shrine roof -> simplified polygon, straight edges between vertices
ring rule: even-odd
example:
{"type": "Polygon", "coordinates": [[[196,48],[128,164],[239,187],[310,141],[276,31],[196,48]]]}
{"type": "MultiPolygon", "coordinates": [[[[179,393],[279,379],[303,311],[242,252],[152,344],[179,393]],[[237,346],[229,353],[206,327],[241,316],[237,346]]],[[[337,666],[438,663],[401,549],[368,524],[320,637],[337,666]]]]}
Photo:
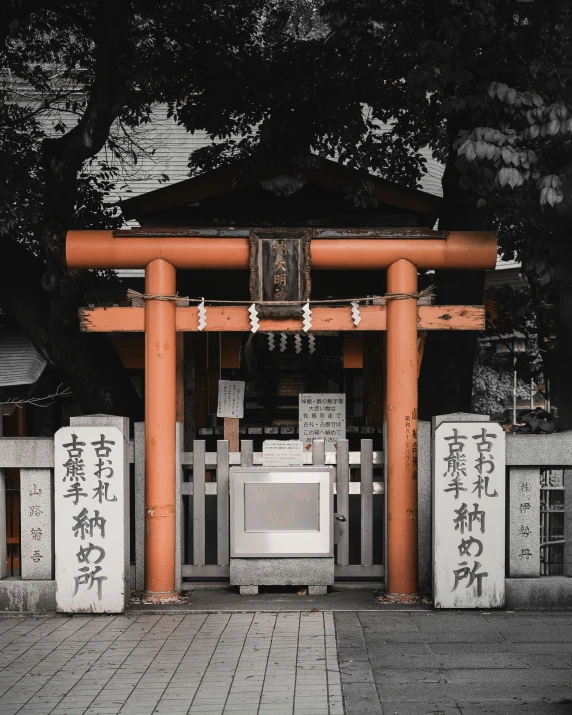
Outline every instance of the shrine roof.
{"type": "Polygon", "coordinates": [[[256,168],[248,167],[245,162],[236,163],[123,201],[121,206],[125,219],[137,219],[143,226],[158,223],[177,224],[177,216],[187,225],[209,225],[208,215],[230,219],[228,223],[236,225],[260,225],[260,215],[265,212],[269,224],[280,224],[284,214],[284,222],[290,225],[307,223],[309,206],[316,207],[320,217],[325,217],[322,223],[316,220],[315,225],[328,225],[328,217],[336,225],[410,225],[433,226],[438,215],[441,199],[428,193],[392,182],[374,175],[351,170],[334,161],[310,155],[304,164],[288,160],[256,168]],[[350,195],[365,187],[373,200],[370,207],[358,208],[350,201],[350,195]],[[293,212],[300,220],[292,219],[293,212]]]}

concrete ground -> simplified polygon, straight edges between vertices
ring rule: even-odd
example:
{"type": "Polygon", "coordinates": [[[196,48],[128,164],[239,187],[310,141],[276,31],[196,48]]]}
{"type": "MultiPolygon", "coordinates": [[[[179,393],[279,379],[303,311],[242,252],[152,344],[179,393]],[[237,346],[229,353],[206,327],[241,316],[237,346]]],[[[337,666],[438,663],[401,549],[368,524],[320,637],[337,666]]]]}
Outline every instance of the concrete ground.
{"type": "Polygon", "coordinates": [[[256,597],[241,597],[220,589],[195,591],[185,604],[161,609],[140,604],[123,616],[37,616],[0,618],[0,715],[31,712],[40,715],[178,715],[198,713],[256,715],[471,715],[572,715],[572,612],[437,612],[424,607],[378,605],[370,589],[344,590],[320,598],[273,591],[256,597]]]}
{"type": "Polygon", "coordinates": [[[342,612],[334,614],[345,711],[348,715],[568,715],[572,712],[572,612],[464,612],[411,610],[407,612],[342,612]]]}

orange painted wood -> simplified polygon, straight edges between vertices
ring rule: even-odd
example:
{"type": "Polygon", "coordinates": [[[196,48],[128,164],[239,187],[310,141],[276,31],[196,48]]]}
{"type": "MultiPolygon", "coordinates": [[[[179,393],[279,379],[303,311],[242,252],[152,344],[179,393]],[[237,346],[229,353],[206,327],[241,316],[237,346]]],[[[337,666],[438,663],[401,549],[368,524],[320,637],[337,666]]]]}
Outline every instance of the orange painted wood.
{"type": "Polygon", "coordinates": [[[359,334],[355,335],[345,335],[343,352],[344,368],[349,369],[359,369],[363,368],[363,335],[359,334]]]}
{"type": "Polygon", "coordinates": [[[236,369],[240,368],[240,356],[241,340],[240,336],[228,335],[221,335],[221,343],[220,347],[221,353],[221,368],[226,369],[236,369]]]}
{"type": "MultiPolygon", "coordinates": [[[[149,300],[141,310],[145,315],[146,345],[145,394],[145,513],[145,575],[146,599],[159,602],[173,597],[175,590],[175,513],[176,491],[176,351],[175,306],[172,302],[149,300]]],[[[148,293],[172,295],[176,290],[176,271],[167,261],[154,260],[147,266],[145,288],[148,293]]]]}
{"type": "MultiPolygon", "coordinates": [[[[417,300],[411,299],[390,301],[388,308],[387,345],[386,415],[387,431],[386,453],[387,457],[386,489],[387,509],[387,589],[390,594],[417,594],[417,514],[418,510],[417,497],[418,361],[417,300]]],[[[388,268],[387,283],[388,292],[399,293],[414,293],[417,289],[417,270],[414,264],[405,260],[398,260],[388,268]]]]}
{"type": "MultiPolygon", "coordinates": [[[[386,330],[386,306],[366,306],[359,309],[362,320],[358,327],[354,326],[349,307],[313,307],[311,332],[334,331],[362,332],[386,330]]],[[[418,310],[418,330],[485,330],[485,312],[483,306],[420,306],[418,310]]],[[[128,307],[111,307],[107,308],[81,309],[80,314],[81,330],[88,332],[142,332],[144,328],[144,308],[128,307]]],[[[249,332],[251,327],[246,306],[208,306],[207,311],[207,325],[204,332],[221,331],[249,332]]],[[[302,332],[302,318],[260,318],[260,332],[302,332]]],[[[197,307],[178,307],[176,311],[176,330],[182,332],[198,332],[197,307]]]]}
{"type": "Polygon", "coordinates": [[[135,333],[124,332],[113,337],[112,341],[118,353],[124,367],[128,369],[144,369],[145,366],[144,361],[145,354],[144,335],[135,333]]]}
{"type": "Polygon", "coordinates": [[[423,357],[427,338],[427,331],[419,331],[418,336],[417,352],[418,356],[418,378],[419,376],[423,357]]]}
{"type": "MultiPolygon", "coordinates": [[[[66,257],[69,268],[143,268],[151,261],[159,258],[169,262],[177,269],[246,270],[249,264],[249,240],[244,237],[229,238],[223,237],[115,237],[112,230],[73,230],[67,232],[66,257]]],[[[347,239],[312,239],[310,249],[313,270],[362,270],[383,269],[400,259],[407,259],[419,268],[483,270],[495,268],[497,251],[496,232],[479,231],[451,231],[444,240],[439,233],[433,239],[385,238],[347,239]]]]}

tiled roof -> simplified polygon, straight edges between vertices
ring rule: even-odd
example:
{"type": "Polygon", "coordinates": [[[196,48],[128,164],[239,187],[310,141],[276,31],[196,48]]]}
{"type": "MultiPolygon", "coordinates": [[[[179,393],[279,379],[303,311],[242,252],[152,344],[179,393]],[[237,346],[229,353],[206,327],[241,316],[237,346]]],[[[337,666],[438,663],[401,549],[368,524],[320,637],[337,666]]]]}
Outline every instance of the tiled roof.
{"type": "Polygon", "coordinates": [[[28,338],[20,333],[4,331],[0,331],[0,387],[34,384],[38,380],[47,364],[45,359],[38,353],[28,338]]]}

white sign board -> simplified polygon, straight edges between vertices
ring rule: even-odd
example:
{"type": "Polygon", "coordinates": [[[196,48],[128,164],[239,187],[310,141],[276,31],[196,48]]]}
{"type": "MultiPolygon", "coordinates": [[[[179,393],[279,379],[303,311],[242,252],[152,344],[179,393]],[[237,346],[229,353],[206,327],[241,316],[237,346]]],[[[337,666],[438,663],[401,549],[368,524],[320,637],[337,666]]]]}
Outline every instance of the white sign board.
{"type": "Polygon", "coordinates": [[[61,612],[104,613],[124,612],[128,583],[126,579],[125,548],[126,531],[125,518],[126,481],[123,433],[116,427],[78,427],[61,428],[55,436],[54,494],[55,520],[55,565],[57,610],[61,612]]]}
{"type": "Polygon", "coordinates": [[[218,396],[217,417],[242,419],[244,416],[244,403],[245,381],[240,381],[219,380],[218,385],[218,396]]]}
{"type": "Polygon", "coordinates": [[[325,439],[325,451],[335,451],[335,446],[338,440],[346,438],[346,418],[345,393],[300,393],[299,398],[299,433],[305,449],[309,449],[314,439],[325,439]]]}
{"type": "Polygon", "coordinates": [[[446,422],[439,425],[435,431],[433,484],[434,496],[433,526],[434,530],[434,603],[436,608],[498,608],[504,606],[505,576],[505,433],[499,424],[485,422],[446,422]]]}
{"type": "Polygon", "coordinates": [[[263,444],[262,463],[264,467],[303,466],[303,445],[301,441],[297,440],[265,440],[263,444]]]}

